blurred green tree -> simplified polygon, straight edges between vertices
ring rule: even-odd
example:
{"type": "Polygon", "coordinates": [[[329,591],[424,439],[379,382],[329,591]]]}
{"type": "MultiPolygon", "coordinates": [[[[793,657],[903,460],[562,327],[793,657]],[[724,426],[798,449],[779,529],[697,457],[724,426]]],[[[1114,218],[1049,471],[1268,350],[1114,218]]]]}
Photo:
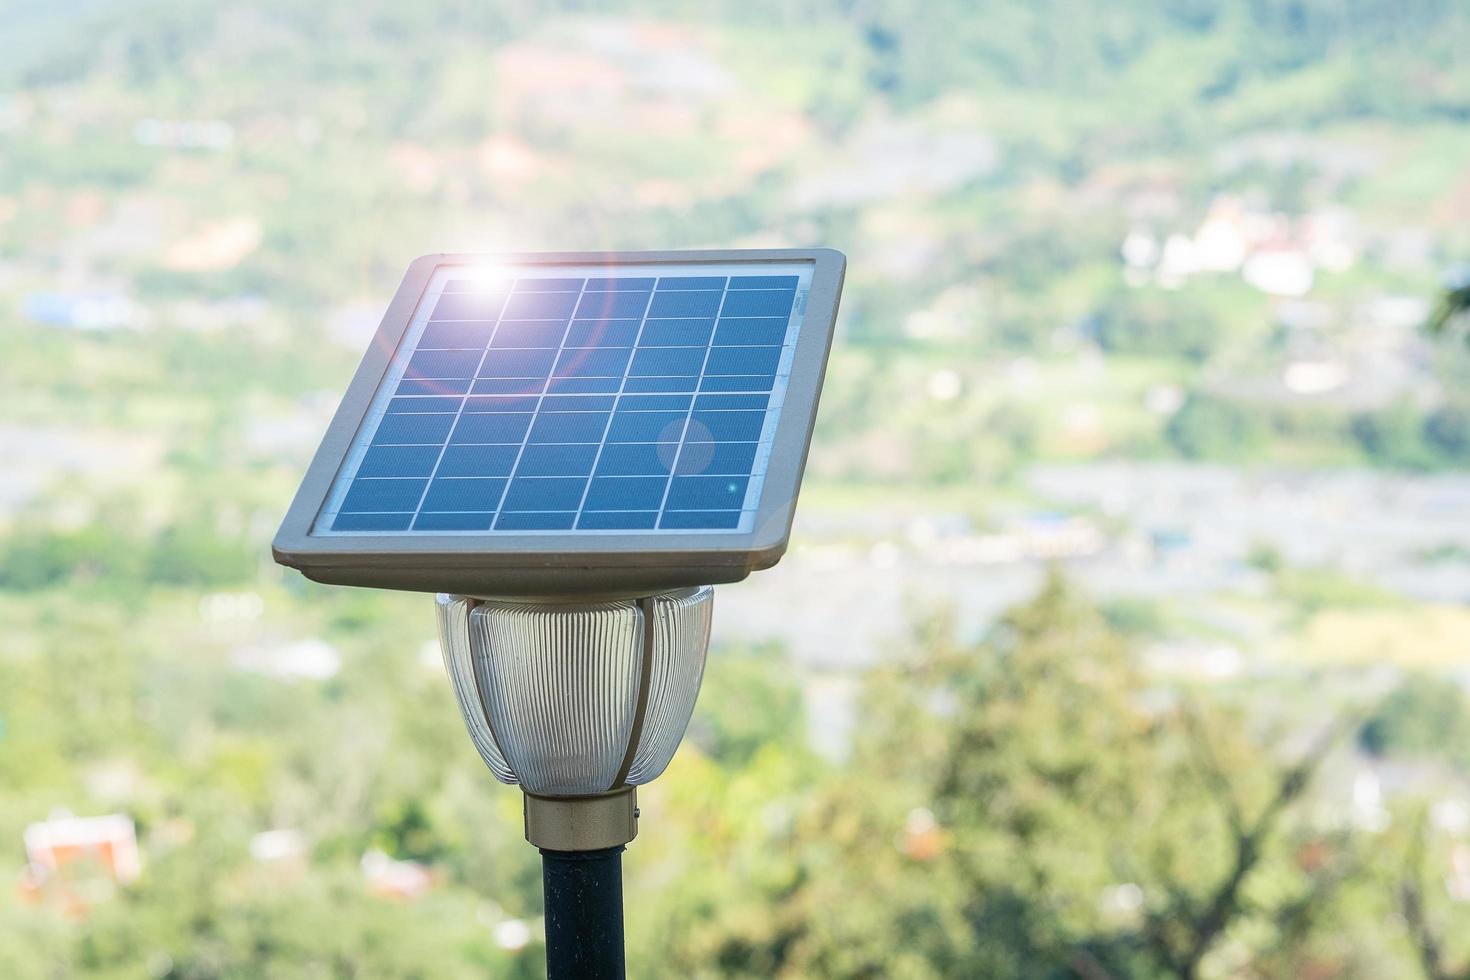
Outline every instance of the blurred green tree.
{"type": "Polygon", "coordinates": [[[865,696],[854,764],[859,777],[825,784],[803,808],[796,824],[795,869],[766,890],[767,916],[723,918],[701,942],[719,968],[710,976],[985,977],[1198,977],[1219,969],[1211,957],[1275,957],[1303,967],[1315,922],[1302,911],[1321,903],[1343,872],[1337,849],[1306,865],[1294,859],[1300,845],[1318,839],[1292,812],[1342,726],[1332,726],[1296,761],[1283,765],[1243,732],[1237,718],[1155,689],[1134,669],[1128,647],[1093,605],[1055,574],[1035,599],[1014,609],[981,645],[958,644],[946,617],[926,622],[916,639],[917,656],[900,666],[879,669],[865,696]]]}
{"type": "Polygon", "coordinates": [[[1445,334],[1463,317],[1470,313],[1470,280],[1456,284],[1447,289],[1433,310],[1427,323],[1428,331],[1432,334],[1445,334]]]}
{"type": "Polygon", "coordinates": [[[1196,393],[1188,398],[1183,406],[1169,421],[1165,433],[1170,444],[1183,456],[1193,459],[1245,459],[1260,451],[1266,443],[1270,434],[1268,425],[1258,413],[1217,397],[1196,393]]]}
{"type": "Polygon", "coordinates": [[[1380,465],[1421,470],[1434,464],[1434,453],[1426,442],[1424,420],[1420,411],[1408,400],[1404,399],[1378,411],[1359,414],[1353,418],[1351,425],[1352,434],[1368,457],[1380,465]]]}
{"type": "Polygon", "coordinates": [[[1459,765],[1470,765],[1470,707],[1461,688],[1453,681],[1415,672],[1405,678],[1376,708],[1365,721],[1358,734],[1359,744],[1367,751],[1377,756],[1398,755],[1405,756],[1443,752],[1459,765]]]}

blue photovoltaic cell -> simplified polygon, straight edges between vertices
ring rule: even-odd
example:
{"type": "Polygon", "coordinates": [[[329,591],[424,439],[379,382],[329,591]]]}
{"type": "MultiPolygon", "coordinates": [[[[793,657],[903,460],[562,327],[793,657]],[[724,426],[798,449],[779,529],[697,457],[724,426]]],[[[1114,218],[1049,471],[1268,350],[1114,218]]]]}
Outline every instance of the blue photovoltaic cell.
{"type": "Polygon", "coordinates": [[[580,320],[573,321],[562,345],[567,348],[600,347],[631,347],[637,342],[642,321],[634,319],[580,320]]]}
{"type": "Polygon", "coordinates": [[[432,475],[439,460],[441,449],[436,446],[395,445],[391,446],[375,446],[369,449],[358,469],[358,476],[363,478],[378,477],[428,477],[432,475]]]}
{"type": "Polygon", "coordinates": [[[770,433],[767,416],[779,406],[778,374],[792,339],[789,328],[800,279],[795,275],[679,275],[622,278],[528,277],[494,287],[473,279],[446,280],[389,390],[380,395],[372,429],[329,521],[332,531],[464,532],[726,530],[739,529],[770,433]]]}

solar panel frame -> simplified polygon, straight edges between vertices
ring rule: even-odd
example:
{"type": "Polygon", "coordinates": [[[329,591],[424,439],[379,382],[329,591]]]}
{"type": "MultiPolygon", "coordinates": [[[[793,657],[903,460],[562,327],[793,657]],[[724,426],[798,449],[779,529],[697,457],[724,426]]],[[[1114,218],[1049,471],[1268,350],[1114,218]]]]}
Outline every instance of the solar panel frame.
{"type": "MultiPolygon", "coordinates": [[[[484,596],[637,595],[692,585],[736,581],[779,560],[786,548],[832,337],[846,258],[830,249],[668,251],[426,255],[412,262],[352,381],[274,541],[275,559],[321,582],[484,596]],[[447,533],[315,533],[314,526],[368,418],[374,400],[436,272],[442,269],[534,269],[603,266],[626,273],[630,267],[680,265],[740,266],[742,276],[793,263],[811,264],[812,277],[750,529],[546,532],[527,528],[468,534],[455,527],[452,512],[431,517],[447,533]]],[[[741,392],[742,357],[764,370],[771,354],[755,346],[736,354],[721,354],[711,384],[681,397],[696,399],[687,412],[756,410],[719,390],[741,392]]],[[[774,325],[755,322],[770,316],[775,301],[753,288],[734,308],[775,340],[774,325]]],[[[670,476],[670,493],[698,503],[712,491],[696,475],[676,472],[670,476]]],[[[424,430],[423,441],[445,444],[448,433],[428,432],[440,416],[401,414],[391,423],[408,431],[424,430]]],[[[660,300],[663,326],[703,302],[698,298],[660,300]]],[[[521,301],[525,312],[561,311],[567,300],[550,297],[521,301]]],[[[721,441],[715,447],[733,468],[745,442],[721,441]]],[[[410,447],[397,447],[399,466],[416,465],[410,447]]],[[[633,312],[621,299],[601,297],[616,313],[633,312]]],[[[473,344],[473,326],[441,330],[447,339],[460,329],[473,344]]],[[[472,298],[465,297],[465,312],[480,316],[472,298]]],[[[679,397],[656,391],[638,397],[653,399],[679,397]]],[[[719,415],[719,422],[739,426],[736,416],[719,415]]],[[[543,279],[549,294],[559,288],[552,279],[543,279]]],[[[465,391],[466,396],[494,398],[503,396],[465,391]]],[[[456,291],[448,283],[438,301],[456,291]]],[[[622,397],[640,390],[634,382],[622,397]]],[[[475,318],[447,322],[475,324],[475,318]]],[[[682,288],[698,288],[692,278],[682,288]]]]}

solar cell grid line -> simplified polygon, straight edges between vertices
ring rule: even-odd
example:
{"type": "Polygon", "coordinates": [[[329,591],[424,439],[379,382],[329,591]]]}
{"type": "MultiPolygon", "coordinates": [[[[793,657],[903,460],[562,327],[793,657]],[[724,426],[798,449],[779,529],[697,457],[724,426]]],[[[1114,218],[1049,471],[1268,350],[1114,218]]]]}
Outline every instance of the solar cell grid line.
{"type": "MultiPolygon", "coordinates": [[[[440,448],[440,453],[427,485],[414,510],[413,519],[410,526],[417,527],[424,516],[423,509],[433,486],[440,478],[440,472],[454,432],[460,426],[468,399],[464,399],[455,415],[455,419],[440,448]]],[[[512,298],[523,280],[517,279],[506,294],[497,315],[495,328],[486,341],[473,377],[479,379],[493,348],[494,334],[499,332],[500,325],[505,322],[505,315],[510,307],[512,298]]],[[[488,512],[487,530],[492,527],[501,509],[505,495],[509,492],[510,481],[514,478],[514,472],[519,463],[519,454],[516,463],[512,465],[511,474],[507,476],[493,507],[488,512]]],[[[435,315],[447,296],[442,289],[435,305],[435,315]]],[[[520,446],[523,453],[525,440],[529,438],[529,425],[527,431],[520,446]]],[[[451,302],[463,295],[477,295],[476,294],[451,294],[451,302]]],[[[539,409],[540,402],[538,398],[537,410],[532,413],[533,420],[539,409]]],[[[545,384],[541,389],[544,397],[545,384]]],[[[439,523],[434,520],[428,523],[439,523]]]]}
{"type": "MultiPolygon", "coordinates": [[[[678,472],[680,458],[683,454],[689,430],[689,423],[693,416],[693,402],[686,418],[679,446],[675,453],[670,479],[658,509],[658,525],[663,528],[668,512],[668,503],[670,492],[674,484],[674,474],[678,472]]],[[[729,278],[725,282],[716,316],[717,324],[729,293],[729,278]]],[[[704,377],[705,369],[708,365],[709,351],[713,349],[713,344],[706,345],[704,362],[699,373],[700,380],[704,377]]]]}
{"type": "MultiPolygon", "coordinates": [[[[440,456],[464,404],[451,389],[470,386],[453,384],[449,379],[431,377],[413,380],[405,395],[392,398],[378,424],[371,446],[381,448],[409,448],[431,450],[437,442],[440,456]],[[422,422],[410,418],[389,424],[394,415],[420,416],[422,422]],[[449,402],[458,399],[458,403],[449,412],[449,402]]],[[[445,309],[441,290],[414,352],[424,351],[469,352],[487,345],[496,321],[484,319],[493,307],[499,313],[497,294],[470,294],[454,297],[445,309]]],[[[414,457],[413,473],[389,466],[376,471],[370,464],[372,450],[361,461],[333,527],[403,524],[405,528],[413,525],[424,497],[432,491],[432,479],[422,487],[412,510],[403,510],[408,499],[384,499],[377,512],[357,511],[358,517],[345,520],[353,493],[371,488],[370,479],[396,480],[411,488],[417,477],[427,477],[421,457],[414,457]]],[[[425,370],[429,375],[453,373],[451,366],[425,370]]],[[[449,366],[452,362],[441,355],[434,363],[449,366]]]]}
{"type": "MultiPolygon", "coordinates": [[[[556,394],[552,407],[580,414],[579,409],[592,409],[586,420],[561,419],[562,439],[532,446],[530,434],[516,476],[537,478],[532,460],[544,456],[543,488],[576,488],[563,506],[542,511],[519,509],[516,516],[497,516],[496,528],[529,520],[545,525],[570,529],[576,527],[596,467],[592,457],[598,452],[616,410],[617,392],[605,395],[556,394]],[[543,445],[551,447],[539,454],[533,451],[543,445]],[[579,426],[585,426],[585,435],[576,431],[579,426]],[[600,422],[594,416],[603,416],[600,422]]],[[[575,307],[574,317],[603,317],[628,319],[627,314],[642,315],[652,284],[636,283],[621,284],[616,280],[589,278],[584,284],[575,307]]],[[[627,357],[615,353],[626,348],[586,346],[587,338],[570,336],[570,328],[551,378],[574,379],[589,371],[589,382],[616,368],[619,388],[634,346],[627,346],[627,357]],[[566,339],[576,340],[580,347],[568,347],[566,339]],[[573,371],[564,370],[566,364],[573,364],[573,371]],[[568,352],[581,352],[568,359],[568,352]]],[[[548,417],[544,398],[539,417],[548,417]]]]}
{"type": "MultiPolygon", "coordinates": [[[[567,326],[558,345],[556,357],[541,386],[536,405],[531,414],[531,422],[522,439],[503,493],[491,517],[490,528],[499,528],[504,515],[506,503],[516,486],[534,423],[539,417],[556,368],[556,363],[562,355],[574,312],[586,290],[587,279],[581,279],[578,285],[577,298],[567,316],[567,326]]],[[[570,280],[545,280],[542,282],[567,284],[570,280]]],[[[514,287],[519,288],[524,279],[517,279],[514,287]]],[[[538,291],[534,287],[526,292],[531,293],[538,291]]]]}
{"type": "MultiPolygon", "coordinates": [[[[752,277],[751,285],[779,285],[782,289],[791,288],[791,293],[783,320],[784,326],[780,336],[781,348],[775,374],[789,378],[795,353],[795,342],[791,335],[792,326],[798,319],[805,320],[805,293],[799,305],[797,299],[801,281],[796,277],[752,277]]],[[[777,424],[787,399],[788,386],[782,386],[778,393],[773,383],[770,393],[759,396],[765,406],[765,414],[753,455],[758,455],[762,446],[769,446],[775,442],[777,424]]],[[[756,407],[750,400],[752,396],[739,394],[712,394],[707,407],[713,408],[719,405],[731,407],[756,407]]],[[[764,491],[765,473],[758,469],[752,459],[749,471],[751,479],[747,485],[747,503],[764,491]]],[[[766,335],[762,340],[773,339],[766,335]]]]}
{"type": "MultiPolygon", "coordinates": [[[[461,401],[448,430],[440,442],[437,455],[427,483],[423,489],[410,516],[409,528],[419,528],[423,514],[423,507],[440,472],[453,435],[465,413],[467,398],[461,401]]],[[[439,315],[448,300],[448,313],[469,312],[478,292],[450,293],[446,289],[441,289],[429,318],[418,340],[418,349],[423,350],[424,338],[437,323],[454,323],[456,318],[439,315]]],[[[502,299],[488,332],[480,345],[480,355],[470,379],[478,377],[503,313],[507,297],[502,299]]],[[[445,334],[446,342],[459,339],[455,334],[464,332],[450,328],[439,331],[445,334]]],[[[482,302],[474,306],[475,312],[483,313],[488,311],[482,302]]]]}
{"type": "MultiPolygon", "coordinates": [[[[541,416],[546,419],[548,410],[596,409],[586,420],[576,420],[569,414],[557,420],[564,434],[559,438],[548,432],[548,447],[556,451],[545,453],[547,476],[558,477],[558,487],[566,479],[566,488],[575,487],[574,497],[551,512],[518,508],[517,521],[528,520],[570,529],[582,526],[588,499],[596,483],[595,459],[608,437],[608,430],[617,416],[618,400],[636,344],[636,336],[617,333],[603,337],[615,342],[607,346],[591,345],[589,336],[569,337],[578,347],[565,344],[553,377],[561,376],[560,390],[568,388],[567,382],[586,380],[579,388],[606,390],[606,395],[552,395],[548,387],[548,396],[555,404],[542,404],[541,416]]],[[[594,333],[601,334],[600,326],[610,320],[621,320],[640,328],[655,282],[651,279],[608,279],[589,277],[576,307],[575,316],[585,318],[583,324],[597,324],[594,333]]],[[[527,463],[534,447],[529,442],[518,475],[531,476],[527,463]]]]}
{"type": "MultiPolygon", "coordinates": [[[[735,527],[765,479],[754,460],[761,446],[769,446],[774,438],[775,422],[785,399],[766,394],[700,394],[692,408],[691,423],[716,424],[725,432],[710,432],[713,443],[686,443],[670,491],[663,527],[689,528],[735,527]],[[697,486],[707,492],[720,481],[690,478],[725,475],[728,492],[741,494],[739,510],[683,511],[672,506],[676,500],[698,500],[697,486]],[[692,445],[699,445],[708,456],[708,465],[685,465],[692,445]],[[741,444],[752,446],[749,455],[729,452],[741,444]],[[749,443],[739,442],[749,437],[757,441],[749,443]],[[744,459],[736,468],[735,459],[744,459]],[[718,466],[712,473],[707,466],[718,466]]],[[[780,324],[780,335],[771,330],[761,338],[726,334],[712,339],[710,361],[720,357],[727,359],[742,348],[766,347],[762,353],[768,363],[775,352],[774,362],[762,367],[762,387],[771,392],[778,376],[788,374],[790,345],[787,340],[795,310],[795,290],[799,283],[798,277],[731,277],[731,295],[740,299],[771,286],[783,286],[780,304],[772,309],[771,324],[780,324]]],[[[701,392],[712,386],[707,381],[719,378],[735,380],[736,375],[711,375],[708,363],[701,384],[701,392]]],[[[732,309],[728,299],[721,311],[721,325],[734,319],[742,325],[759,321],[724,316],[732,309]]],[[[746,384],[717,385],[719,391],[740,391],[746,384]]]]}
{"type": "MultiPolygon", "coordinates": [[[[640,349],[642,337],[649,319],[648,314],[652,306],[652,298],[657,288],[650,290],[640,318],[638,332],[633,341],[632,348],[633,353],[624,366],[619,386],[619,392],[614,402],[613,409],[609,414],[595,453],[591,469],[579,503],[574,521],[575,526],[582,527],[586,516],[587,499],[597,475],[598,467],[608,442],[608,436],[617,412],[623,398],[623,391],[637,351],[640,349]]],[[[606,523],[611,518],[602,518],[592,523],[606,523]]],[[[656,524],[658,513],[654,512],[654,520],[656,524]]],[[[672,480],[672,468],[668,479],[672,480]]]]}

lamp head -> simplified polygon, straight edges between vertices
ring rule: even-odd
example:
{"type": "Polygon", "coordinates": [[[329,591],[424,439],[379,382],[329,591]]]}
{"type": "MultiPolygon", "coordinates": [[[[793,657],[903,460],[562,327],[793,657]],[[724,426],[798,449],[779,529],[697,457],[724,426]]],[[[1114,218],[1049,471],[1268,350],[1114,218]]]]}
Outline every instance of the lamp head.
{"type": "Polygon", "coordinates": [[[424,256],[410,265],[272,544],[275,559],[322,583],[435,592],[445,660],[470,737],[494,776],[526,791],[527,839],[553,851],[619,846],[637,833],[634,788],[659,776],[674,754],[694,708],[709,639],[713,584],[733,582],[777,562],[785,552],[834,328],[846,259],[830,249],[424,256]]]}
{"type": "Polygon", "coordinates": [[[625,843],[636,834],[636,802],[632,788],[657,778],[672,759],[692,714],[704,668],[712,615],[713,589],[708,586],[634,600],[557,603],[477,600],[442,593],[436,597],[441,643],[446,666],[470,737],[491,772],[502,782],[520,785],[527,797],[527,840],[551,850],[589,850],[625,843]]]}

